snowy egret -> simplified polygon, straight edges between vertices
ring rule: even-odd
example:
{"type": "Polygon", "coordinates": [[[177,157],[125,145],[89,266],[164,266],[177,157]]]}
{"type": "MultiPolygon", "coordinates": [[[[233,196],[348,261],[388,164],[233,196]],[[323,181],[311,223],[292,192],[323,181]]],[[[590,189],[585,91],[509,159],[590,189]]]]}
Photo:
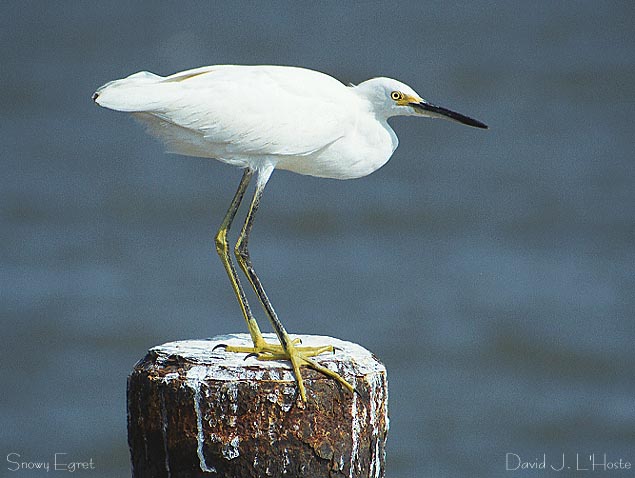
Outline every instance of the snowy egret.
{"type": "Polygon", "coordinates": [[[265,185],[276,168],[319,177],[342,179],[360,178],[374,172],[388,161],[398,145],[397,136],[386,121],[393,116],[418,116],[444,118],[478,128],[488,128],[479,121],[426,101],[407,85],[391,78],[374,78],[356,85],[346,86],[329,75],[299,67],[218,65],[198,68],[163,77],[144,71],[106,84],[95,92],[93,99],[98,105],[114,110],[130,113],[147,126],[150,132],[165,142],[170,152],[219,160],[244,169],[239,186],[215,238],[216,248],[228,275],[253,341],[253,347],[226,347],[226,351],[252,354],[262,360],[287,359],[291,362],[302,400],[307,401],[299,366],[309,366],[337,380],[352,391],[353,387],[336,373],[319,364],[310,357],[333,350],[332,346],[304,347],[291,339],[279,319],[252,265],[248,249],[249,236],[265,185]],[[249,305],[230,254],[227,235],[248,186],[255,173],[256,177],[255,191],[234,251],[238,263],[258,297],[279,339],[280,345],[265,342],[249,305]]]}

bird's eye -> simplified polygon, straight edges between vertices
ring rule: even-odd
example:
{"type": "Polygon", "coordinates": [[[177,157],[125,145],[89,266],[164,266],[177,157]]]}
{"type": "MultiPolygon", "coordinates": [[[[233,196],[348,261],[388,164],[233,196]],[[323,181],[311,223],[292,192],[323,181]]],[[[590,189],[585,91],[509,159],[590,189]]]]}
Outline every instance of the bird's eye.
{"type": "Polygon", "coordinates": [[[391,98],[396,101],[403,99],[404,96],[403,93],[402,93],[398,91],[394,91],[392,92],[391,93],[391,98]]]}

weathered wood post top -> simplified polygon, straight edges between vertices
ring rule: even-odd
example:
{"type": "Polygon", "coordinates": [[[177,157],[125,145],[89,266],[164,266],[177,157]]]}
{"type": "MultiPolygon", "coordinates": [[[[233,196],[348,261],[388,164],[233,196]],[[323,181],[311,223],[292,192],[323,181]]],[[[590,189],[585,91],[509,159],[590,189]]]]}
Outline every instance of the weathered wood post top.
{"type": "MultiPolygon", "coordinates": [[[[313,336],[297,336],[305,346],[334,345],[337,352],[321,354],[315,360],[338,374],[355,386],[356,392],[352,393],[335,380],[307,367],[301,369],[308,395],[305,403],[300,399],[291,365],[286,361],[260,361],[245,354],[229,353],[221,349],[213,350],[218,344],[251,346],[251,339],[247,333],[214,337],[208,340],[191,340],[167,343],[153,348],[135,366],[128,380],[128,432],[134,478],[185,477],[321,477],[378,478],[384,476],[386,435],[388,430],[386,369],[370,352],[358,345],[329,337],[313,336]]],[[[264,334],[267,341],[276,342],[274,334],[264,334]]]]}

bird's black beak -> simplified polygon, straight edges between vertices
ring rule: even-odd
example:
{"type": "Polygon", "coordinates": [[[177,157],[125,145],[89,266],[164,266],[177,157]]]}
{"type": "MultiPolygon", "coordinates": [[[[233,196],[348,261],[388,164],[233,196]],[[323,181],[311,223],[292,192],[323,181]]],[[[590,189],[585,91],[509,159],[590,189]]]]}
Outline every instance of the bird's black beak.
{"type": "Polygon", "coordinates": [[[418,110],[423,114],[427,116],[453,120],[454,121],[470,126],[478,128],[487,129],[487,125],[477,120],[446,108],[433,105],[424,101],[416,103],[410,103],[412,107],[418,110]]]}

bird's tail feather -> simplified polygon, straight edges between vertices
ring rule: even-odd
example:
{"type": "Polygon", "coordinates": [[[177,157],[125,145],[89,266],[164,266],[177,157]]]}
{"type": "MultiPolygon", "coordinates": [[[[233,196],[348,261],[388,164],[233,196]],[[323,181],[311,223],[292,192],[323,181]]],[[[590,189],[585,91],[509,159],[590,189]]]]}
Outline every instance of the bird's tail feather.
{"type": "MultiPolygon", "coordinates": [[[[99,105],[113,110],[127,112],[146,112],[155,110],[160,105],[152,85],[159,85],[164,78],[146,71],[142,71],[122,79],[112,81],[104,85],[97,90],[93,96],[93,100],[99,105]]],[[[161,95],[161,103],[165,102],[165,95],[161,95]]]]}

